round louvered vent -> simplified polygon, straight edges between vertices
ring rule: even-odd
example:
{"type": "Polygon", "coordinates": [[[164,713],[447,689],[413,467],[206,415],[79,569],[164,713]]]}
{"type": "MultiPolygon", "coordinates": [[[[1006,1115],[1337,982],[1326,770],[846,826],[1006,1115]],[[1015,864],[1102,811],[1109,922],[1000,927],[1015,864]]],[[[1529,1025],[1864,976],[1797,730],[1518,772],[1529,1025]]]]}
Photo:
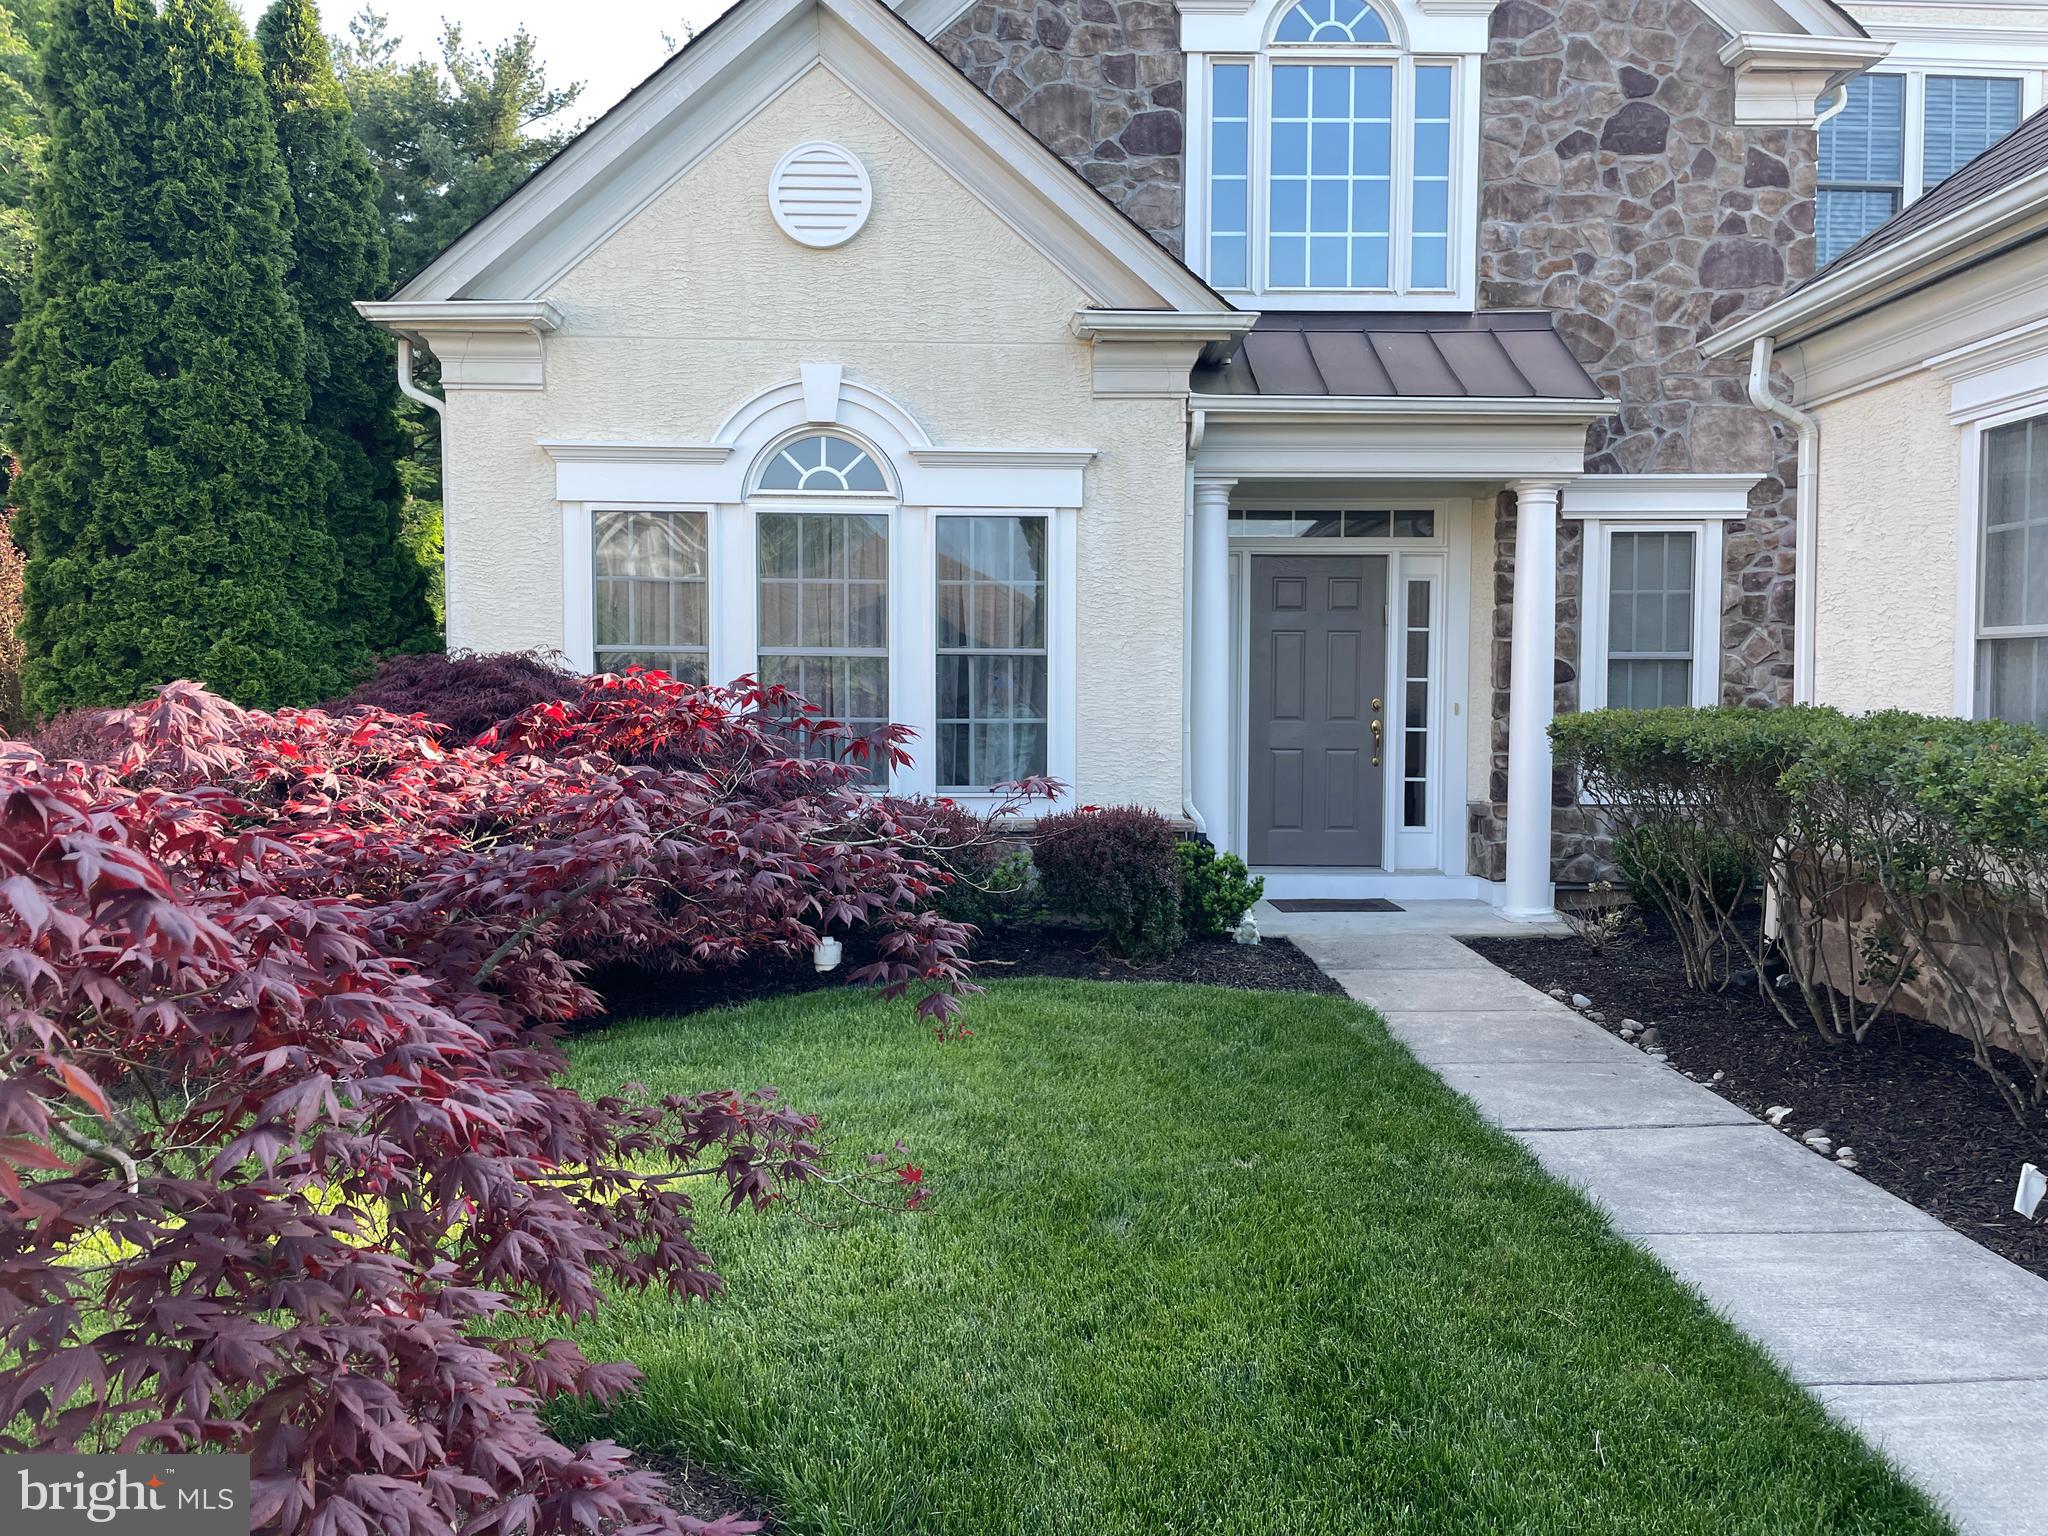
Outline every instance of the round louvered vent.
{"type": "Polygon", "coordinates": [[[872,189],[866,170],[857,157],[839,145],[823,141],[801,144],[787,153],[775,167],[769,183],[770,206],[778,226],[795,241],[813,248],[831,248],[852,239],[866,223],[872,204],[872,189]]]}

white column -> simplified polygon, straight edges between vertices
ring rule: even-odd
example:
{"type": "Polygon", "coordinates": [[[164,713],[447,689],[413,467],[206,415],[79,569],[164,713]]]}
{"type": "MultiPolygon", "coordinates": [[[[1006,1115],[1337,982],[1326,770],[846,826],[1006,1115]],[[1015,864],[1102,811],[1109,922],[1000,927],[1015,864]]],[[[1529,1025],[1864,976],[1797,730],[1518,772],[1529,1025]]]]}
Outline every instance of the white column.
{"type": "Polygon", "coordinates": [[[1512,485],[1518,505],[1512,597],[1512,637],[1508,758],[1505,917],[1534,922],[1554,915],[1554,889],[1550,878],[1551,856],[1553,763],[1548,728],[1554,715],[1557,531],[1561,482],[1526,481],[1512,485]]]}
{"type": "Polygon", "coordinates": [[[1231,717],[1230,596],[1228,570],[1228,503],[1233,481],[1198,479],[1194,487],[1192,584],[1189,596],[1192,638],[1190,703],[1192,728],[1190,777],[1194,803],[1217,850],[1230,852],[1234,819],[1231,795],[1231,717]]]}

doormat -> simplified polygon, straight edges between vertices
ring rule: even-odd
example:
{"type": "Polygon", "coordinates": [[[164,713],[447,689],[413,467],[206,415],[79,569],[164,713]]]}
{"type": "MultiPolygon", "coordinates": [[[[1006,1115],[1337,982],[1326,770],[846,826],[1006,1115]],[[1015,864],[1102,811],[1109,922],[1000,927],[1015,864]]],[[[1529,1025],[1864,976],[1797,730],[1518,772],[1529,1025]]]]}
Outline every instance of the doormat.
{"type": "Polygon", "coordinates": [[[1278,899],[1270,901],[1269,905],[1279,912],[1297,914],[1320,913],[1371,913],[1398,912],[1405,910],[1390,900],[1380,898],[1364,899],[1278,899]]]}

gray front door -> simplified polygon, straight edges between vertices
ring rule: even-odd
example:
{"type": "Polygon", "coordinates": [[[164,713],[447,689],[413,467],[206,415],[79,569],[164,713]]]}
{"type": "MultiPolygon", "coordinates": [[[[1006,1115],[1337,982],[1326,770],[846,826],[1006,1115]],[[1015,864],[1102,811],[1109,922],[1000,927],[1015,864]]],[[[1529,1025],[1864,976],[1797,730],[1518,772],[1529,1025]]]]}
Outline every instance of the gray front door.
{"type": "Polygon", "coordinates": [[[1383,752],[1373,727],[1383,724],[1382,697],[1386,667],[1387,559],[1383,556],[1288,556],[1251,557],[1248,840],[1251,863],[1264,865],[1378,867],[1382,864],[1384,812],[1383,752]]]}

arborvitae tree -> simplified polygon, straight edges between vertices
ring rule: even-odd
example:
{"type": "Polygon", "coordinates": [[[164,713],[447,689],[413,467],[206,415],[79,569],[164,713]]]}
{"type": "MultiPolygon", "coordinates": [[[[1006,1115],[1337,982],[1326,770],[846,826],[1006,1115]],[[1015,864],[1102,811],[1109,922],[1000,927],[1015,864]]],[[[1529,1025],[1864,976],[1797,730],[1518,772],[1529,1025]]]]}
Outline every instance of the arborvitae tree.
{"type": "Polygon", "coordinates": [[[76,705],[128,702],[162,681],[188,676],[253,706],[311,700],[337,692],[357,660],[332,627],[339,559],[316,509],[316,454],[307,430],[303,331],[286,286],[292,212],[254,48],[224,0],[169,0],[160,17],[148,0],[60,0],[43,60],[50,135],[47,172],[36,198],[38,255],[7,384],[19,407],[19,537],[29,556],[24,622],[27,705],[39,715],[76,705]]]}
{"type": "Polygon", "coordinates": [[[391,342],[353,312],[353,300],[382,297],[389,282],[389,251],[379,208],[380,186],[368,154],[352,130],[350,107],[337,79],[313,0],[275,0],[257,28],[272,116],[295,208],[294,261],[289,283],[305,329],[310,428],[323,460],[321,487],[327,522],[342,555],[339,625],[360,646],[376,652],[431,649],[440,641],[427,601],[426,575],[400,537],[405,497],[397,466],[403,450],[391,342]]]}

